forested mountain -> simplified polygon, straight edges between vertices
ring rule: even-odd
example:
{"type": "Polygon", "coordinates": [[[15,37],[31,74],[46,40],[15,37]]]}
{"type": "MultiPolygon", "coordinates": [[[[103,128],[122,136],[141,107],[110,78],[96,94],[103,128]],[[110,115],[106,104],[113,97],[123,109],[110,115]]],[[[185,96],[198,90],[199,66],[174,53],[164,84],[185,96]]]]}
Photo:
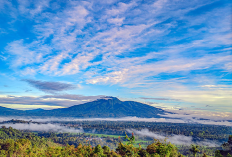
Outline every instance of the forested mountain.
{"type": "Polygon", "coordinates": [[[109,97],[106,99],[100,99],[92,102],[84,103],[86,104],[77,105],[67,108],[48,110],[43,110],[41,109],[25,111],[19,110],[15,110],[7,108],[1,107],[0,114],[0,116],[4,115],[5,116],[41,116],[41,115],[45,116],[66,117],[72,117],[87,118],[92,117],[90,118],[122,117],[133,116],[140,117],[144,117],[149,118],[154,117],[156,118],[161,116],[158,114],[163,114],[167,113],[167,112],[161,109],[150,106],[142,103],[131,101],[121,101],[118,99],[114,97],[109,97]]]}
{"type": "Polygon", "coordinates": [[[6,116],[7,115],[19,115],[19,114],[23,112],[19,110],[16,110],[8,108],[2,107],[0,105],[0,115],[6,116]]]}

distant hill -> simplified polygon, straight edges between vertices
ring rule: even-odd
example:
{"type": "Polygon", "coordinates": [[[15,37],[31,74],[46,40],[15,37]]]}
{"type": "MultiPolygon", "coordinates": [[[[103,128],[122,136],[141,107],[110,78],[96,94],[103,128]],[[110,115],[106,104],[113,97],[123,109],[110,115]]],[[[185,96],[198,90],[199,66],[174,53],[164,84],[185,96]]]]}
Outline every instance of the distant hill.
{"type": "Polygon", "coordinates": [[[14,115],[18,115],[22,113],[24,112],[20,110],[18,110],[12,109],[4,107],[1,107],[0,105],[0,114],[1,116],[14,115]]]}
{"type": "Polygon", "coordinates": [[[105,99],[99,99],[95,101],[86,103],[79,105],[72,106],[68,108],[56,109],[50,110],[46,110],[40,109],[24,111],[20,110],[16,110],[3,107],[0,107],[0,116],[45,116],[64,117],[68,117],[89,118],[98,118],[115,117],[119,118],[120,117],[124,117],[133,116],[147,118],[157,118],[161,117],[157,114],[163,114],[167,113],[167,112],[161,109],[150,106],[142,103],[131,101],[121,101],[117,98],[113,97],[108,97],[105,99]]]}

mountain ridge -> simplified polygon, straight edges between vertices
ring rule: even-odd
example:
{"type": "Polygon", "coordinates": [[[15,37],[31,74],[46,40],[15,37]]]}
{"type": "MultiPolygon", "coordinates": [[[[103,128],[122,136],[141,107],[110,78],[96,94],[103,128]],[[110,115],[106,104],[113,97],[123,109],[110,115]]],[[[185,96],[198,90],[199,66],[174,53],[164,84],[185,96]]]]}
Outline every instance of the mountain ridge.
{"type": "Polygon", "coordinates": [[[117,98],[113,97],[105,97],[107,98],[99,99],[91,102],[83,103],[85,104],[76,105],[66,108],[55,109],[51,110],[45,110],[41,109],[29,110],[24,111],[20,110],[11,109],[3,107],[0,108],[0,116],[4,115],[5,116],[39,116],[44,115],[42,116],[62,117],[66,117],[87,118],[110,118],[131,117],[152,118],[160,118],[162,114],[169,113],[169,112],[164,111],[164,110],[141,103],[133,101],[122,101],[117,98]]]}

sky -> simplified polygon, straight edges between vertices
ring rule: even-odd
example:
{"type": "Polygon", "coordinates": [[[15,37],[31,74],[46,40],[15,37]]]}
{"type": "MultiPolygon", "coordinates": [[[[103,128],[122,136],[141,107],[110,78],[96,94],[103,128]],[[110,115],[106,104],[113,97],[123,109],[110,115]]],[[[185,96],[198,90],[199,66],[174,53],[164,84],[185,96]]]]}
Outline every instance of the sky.
{"type": "Polygon", "coordinates": [[[193,113],[198,111],[202,114],[207,113],[217,113],[223,115],[232,113],[232,57],[231,53],[232,41],[232,33],[231,29],[232,23],[232,2],[228,0],[194,0],[190,1],[176,0],[109,0],[105,1],[97,0],[76,1],[72,0],[65,1],[59,0],[0,0],[0,106],[18,109],[33,109],[40,108],[47,109],[62,108],[80,104],[108,96],[118,97],[122,101],[131,100],[146,103],[153,106],[173,111],[193,113]]]}

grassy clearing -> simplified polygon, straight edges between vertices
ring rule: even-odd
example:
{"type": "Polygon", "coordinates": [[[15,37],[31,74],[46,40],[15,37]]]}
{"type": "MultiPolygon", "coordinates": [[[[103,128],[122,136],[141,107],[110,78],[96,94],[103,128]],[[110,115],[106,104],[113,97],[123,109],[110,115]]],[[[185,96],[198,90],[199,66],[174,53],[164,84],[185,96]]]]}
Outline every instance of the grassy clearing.
{"type": "Polygon", "coordinates": [[[100,134],[88,133],[84,133],[87,135],[89,135],[101,137],[109,137],[118,138],[120,136],[122,138],[124,138],[126,136],[114,135],[100,134]]]}

